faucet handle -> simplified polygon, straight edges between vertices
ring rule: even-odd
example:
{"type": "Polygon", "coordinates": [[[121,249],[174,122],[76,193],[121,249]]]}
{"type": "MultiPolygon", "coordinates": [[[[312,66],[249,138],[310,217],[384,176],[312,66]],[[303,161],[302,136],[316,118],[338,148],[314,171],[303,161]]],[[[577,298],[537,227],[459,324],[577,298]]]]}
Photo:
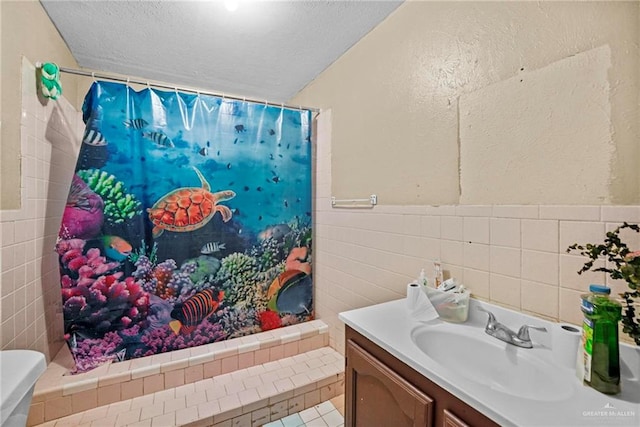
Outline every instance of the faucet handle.
{"type": "Polygon", "coordinates": [[[519,330],[517,334],[517,338],[523,341],[530,341],[529,329],[532,329],[537,330],[543,332],[547,332],[547,329],[544,327],[535,326],[531,325],[523,325],[519,330]]]}
{"type": "Polygon", "coordinates": [[[475,308],[479,311],[483,311],[481,312],[487,313],[493,316],[493,312],[492,314],[490,311],[483,307],[479,306],[475,308]]]}
{"type": "Polygon", "coordinates": [[[497,321],[494,314],[480,306],[478,306],[477,309],[479,311],[484,312],[488,314],[488,319],[486,327],[486,329],[493,329],[498,322],[497,321]]]}

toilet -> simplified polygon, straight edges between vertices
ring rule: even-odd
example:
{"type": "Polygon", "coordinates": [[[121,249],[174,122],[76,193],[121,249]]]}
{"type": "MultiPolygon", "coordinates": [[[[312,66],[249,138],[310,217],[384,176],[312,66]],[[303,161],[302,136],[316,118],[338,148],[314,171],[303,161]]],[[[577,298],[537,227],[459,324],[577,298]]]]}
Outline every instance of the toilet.
{"type": "Polygon", "coordinates": [[[40,352],[28,350],[8,350],[0,352],[0,427],[25,427],[32,397],[36,382],[39,377],[46,369],[46,363],[44,355],[40,352]]]}

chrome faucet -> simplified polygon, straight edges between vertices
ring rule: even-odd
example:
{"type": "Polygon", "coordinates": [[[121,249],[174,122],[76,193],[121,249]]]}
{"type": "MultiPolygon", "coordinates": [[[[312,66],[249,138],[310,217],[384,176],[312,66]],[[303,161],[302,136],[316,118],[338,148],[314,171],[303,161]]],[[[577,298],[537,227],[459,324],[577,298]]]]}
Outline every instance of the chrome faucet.
{"type": "Polygon", "coordinates": [[[532,348],[533,346],[529,334],[529,329],[534,329],[540,331],[547,332],[546,327],[541,327],[529,325],[523,325],[517,333],[506,326],[498,322],[493,314],[489,311],[481,307],[477,307],[478,310],[488,314],[488,321],[485,330],[487,334],[505,342],[523,348],[532,348]]]}

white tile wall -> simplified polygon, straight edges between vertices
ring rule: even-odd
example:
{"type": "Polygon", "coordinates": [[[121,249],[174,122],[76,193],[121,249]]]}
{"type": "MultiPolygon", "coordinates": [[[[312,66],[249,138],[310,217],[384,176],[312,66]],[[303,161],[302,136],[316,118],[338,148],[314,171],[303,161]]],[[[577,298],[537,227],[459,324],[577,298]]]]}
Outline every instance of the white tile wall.
{"type": "Polygon", "coordinates": [[[577,239],[586,239],[585,242],[597,242],[603,240],[605,233],[605,223],[601,222],[575,221],[560,221],[559,238],[559,245],[561,248],[565,248],[577,242],[577,239]]]}
{"type": "Polygon", "coordinates": [[[618,222],[629,221],[629,218],[640,218],[640,206],[602,206],[601,211],[601,221],[606,222],[618,222]]]}
{"type": "Polygon", "coordinates": [[[490,270],[493,272],[504,275],[514,277],[520,277],[521,273],[521,250],[517,248],[504,247],[491,245],[490,250],[490,270]]]}
{"type": "Polygon", "coordinates": [[[478,270],[489,271],[490,269],[490,245],[469,243],[465,242],[463,254],[463,265],[466,267],[473,268],[478,270]]]}
{"type": "Polygon", "coordinates": [[[464,271],[462,279],[463,283],[473,283],[473,293],[474,297],[484,300],[490,300],[490,277],[489,272],[485,271],[476,270],[469,268],[464,268],[464,271]]]}
{"type": "Polygon", "coordinates": [[[489,217],[465,217],[463,220],[463,237],[465,242],[474,243],[489,244],[490,229],[489,228],[489,217]]]}
{"type": "Polygon", "coordinates": [[[43,352],[49,360],[56,354],[63,342],[63,327],[57,256],[53,250],[77,156],[82,132],[82,121],[79,114],[68,101],[62,98],[55,102],[50,100],[43,106],[36,95],[35,68],[24,58],[22,68],[21,171],[21,209],[0,211],[0,252],[2,271],[0,278],[0,296],[2,310],[0,316],[0,349],[28,348],[43,352]]]}
{"type": "Polygon", "coordinates": [[[463,218],[454,216],[441,216],[441,238],[449,240],[462,241],[463,239],[463,218]]]}
{"type": "Polygon", "coordinates": [[[558,238],[559,233],[558,228],[558,221],[550,220],[522,220],[521,225],[522,235],[521,233],[522,248],[541,251],[554,252],[558,252],[559,243],[558,238]]]}
{"type": "Polygon", "coordinates": [[[441,220],[439,216],[413,215],[415,217],[420,219],[421,227],[421,232],[423,236],[433,238],[440,238],[441,226],[441,220]]]}
{"type": "MultiPolygon", "coordinates": [[[[454,241],[446,240],[442,240],[440,244],[441,251],[440,255],[441,261],[447,264],[462,265],[464,257],[464,250],[463,242],[454,241]]],[[[424,271],[432,270],[428,268],[424,271]]]]}
{"type": "Polygon", "coordinates": [[[553,286],[540,283],[523,280],[521,282],[521,307],[523,311],[535,313],[546,316],[552,319],[558,319],[558,288],[553,286]]]}
{"type": "Polygon", "coordinates": [[[536,281],[548,284],[557,285],[558,281],[559,262],[557,253],[522,250],[522,277],[525,279],[536,281]]]}
{"type": "Polygon", "coordinates": [[[519,219],[497,218],[491,218],[490,225],[490,241],[491,245],[515,248],[520,248],[521,244],[521,225],[519,219]]]}
{"type": "Polygon", "coordinates": [[[490,300],[494,302],[502,304],[514,309],[520,309],[521,305],[521,281],[519,278],[515,278],[494,273],[490,273],[490,300]]]}
{"type": "MultiPolygon", "coordinates": [[[[566,253],[567,246],[573,243],[598,243],[603,241],[605,230],[609,231],[624,222],[640,223],[640,206],[553,206],[531,205],[468,206],[391,206],[382,204],[371,209],[332,208],[330,204],[331,111],[323,111],[318,118],[316,183],[316,207],[315,274],[317,316],[329,324],[331,331],[330,344],[340,351],[344,351],[344,328],[337,318],[339,312],[393,299],[404,297],[406,283],[416,277],[423,267],[429,277],[433,275],[433,260],[440,258],[445,269],[445,277],[456,277],[472,290],[474,297],[549,319],[577,323],[581,321],[579,299],[590,283],[609,283],[613,293],[624,291],[627,284],[612,281],[600,273],[576,274],[586,259],[566,253]]],[[[626,233],[622,236],[632,247],[640,249],[640,234],[626,233]]],[[[365,195],[353,194],[354,199],[365,195]]]]}
{"type": "MultiPolygon", "coordinates": [[[[583,267],[585,261],[583,257],[569,254],[560,254],[559,259],[560,267],[559,274],[559,282],[561,287],[577,290],[582,290],[584,286],[584,282],[593,283],[604,283],[605,279],[605,272],[596,272],[588,271],[579,275],[575,273],[583,267]]],[[[595,268],[603,267],[605,262],[599,261],[593,264],[595,268]]]]}

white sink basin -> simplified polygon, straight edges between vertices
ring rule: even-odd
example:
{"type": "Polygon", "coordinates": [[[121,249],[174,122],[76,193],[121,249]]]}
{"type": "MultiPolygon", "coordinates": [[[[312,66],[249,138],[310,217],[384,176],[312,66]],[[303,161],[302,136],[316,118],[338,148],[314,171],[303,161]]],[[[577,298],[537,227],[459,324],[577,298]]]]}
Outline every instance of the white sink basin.
{"type": "Polygon", "coordinates": [[[554,370],[547,362],[535,356],[530,349],[521,348],[505,343],[487,335],[477,328],[466,328],[456,325],[441,324],[432,326],[421,326],[414,329],[411,335],[413,341],[420,350],[435,362],[443,366],[454,374],[493,390],[521,398],[540,401],[555,401],[567,399],[572,396],[574,389],[568,380],[552,374],[554,370]]]}

